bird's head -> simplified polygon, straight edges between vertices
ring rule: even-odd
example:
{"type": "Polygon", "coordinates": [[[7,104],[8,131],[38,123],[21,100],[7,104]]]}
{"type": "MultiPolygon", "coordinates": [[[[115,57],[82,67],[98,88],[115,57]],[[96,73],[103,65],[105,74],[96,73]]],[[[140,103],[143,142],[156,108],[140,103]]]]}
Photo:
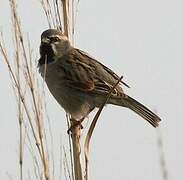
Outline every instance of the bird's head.
{"type": "Polygon", "coordinates": [[[70,50],[71,46],[71,45],[67,37],[61,31],[54,29],[48,29],[42,33],[41,38],[40,53],[41,57],[47,57],[48,61],[50,60],[48,59],[56,60],[64,55],[70,50]]]}

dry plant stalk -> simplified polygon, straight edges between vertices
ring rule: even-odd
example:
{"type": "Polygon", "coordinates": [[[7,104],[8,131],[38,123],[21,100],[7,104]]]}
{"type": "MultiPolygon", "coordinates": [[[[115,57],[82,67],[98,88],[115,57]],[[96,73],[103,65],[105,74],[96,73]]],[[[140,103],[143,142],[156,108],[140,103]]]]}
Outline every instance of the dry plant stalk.
{"type": "Polygon", "coordinates": [[[168,177],[168,172],[166,164],[165,154],[163,148],[163,139],[162,137],[160,128],[157,128],[158,139],[157,140],[157,145],[159,149],[160,163],[161,170],[162,174],[162,180],[166,180],[170,179],[168,177]]]}
{"type": "Polygon", "coordinates": [[[84,145],[85,162],[85,180],[88,180],[88,169],[89,153],[89,145],[92,135],[98,119],[104,107],[108,101],[111,96],[111,94],[116,87],[120,82],[122,80],[123,76],[121,76],[111,89],[106,97],[105,101],[103,103],[100,107],[95,116],[91,124],[86,137],[84,145]]]}
{"type": "MultiPolygon", "coordinates": [[[[49,170],[48,154],[46,153],[45,144],[44,129],[42,112],[44,107],[43,102],[40,97],[41,97],[40,90],[38,90],[38,80],[35,75],[36,64],[33,65],[33,60],[31,56],[31,52],[29,44],[25,43],[25,39],[21,29],[20,20],[17,13],[17,7],[16,0],[10,0],[11,13],[12,19],[13,33],[15,46],[14,49],[14,56],[13,60],[8,55],[3,41],[3,37],[1,33],[0,47],[0,51],[6,64],[7,64],[10,75],[12,82],[13,87],[17,100],[19,114],[20,138],[20,154],[19,158],[20,170],[20,180],[24,179],[23,176],[22,164],[23,162],[23,138],[26,138],[25,132],[26,130],[23,131],[23,126],[21,125],[25,123],[25,117],[22,115],[25,113],[31,129],[33,136],[38,152],[38,156],[41,163],[43,175],[46,180],[51,180],[51,176],[49,170]],[[13,66],[12,63],[14,61],[17,66],[13,66]]],[[[33,144],[32,140],[28,141],[33,144]]]]}
{"type": "MultiPolygon", "coordinates": [[[[81,128],[81,126],[79,125],[74,125],[72,129],[72,135],[71,133],[72,140],[73,154],[74,162],[74,166],[75,180],[81,180],[83,179],[82,175],[82,171],[80,159],[81,150],[80,145],[81,128]]],[[[71,125],[72,127],[72,124],[71,125]]]]}
{"type": "MultiPolygon", "coordinates": [[[[82,171],[80,159],[81,150],[80,147],[80,143],[81,127],[79,124],[77,125],[74,124],[74,121],[70,121],[70,124],[72,128],[71,131],[72,131],[71,133],[73,153],[74,165],[74,170],[75,180],[81,180],[83,179],[82,175],[82,171]]],[[[71,33],[73,28],[72,25],[73,25],[72,20],[73,22],[73,18],[74,12],[73,14],[74,9],[73,4],[71,1],[67,0],[62,0],[63,14],[64,29],[64,33],[68,38],[71,41],[69,42],[73,42],[73,34],[71,33]]]]}
{"type": "MultiPolygon", "coordinates": [[[[20,138],[19,147],[19,158],[20,174],[20,180],[23,180],[23,145],[24,147],[23,142],[23,112],[22,105],[20,95],[17,100],[18,106],[18,111],[19,127],[19,140],[20,138]]],[[[19,59],[20,61],[19,49],[20,47],[19,46],[17,34],[17,28],[16,23],[14,18],[12,18],[12,21],[14,30],[15,46],[15,51],[16,65],[16,69],[17,71],[15,75],[16,75],[18,85],[20,88],[20,78],[21,80],[20,73],[20,64],[19,59]]]]}

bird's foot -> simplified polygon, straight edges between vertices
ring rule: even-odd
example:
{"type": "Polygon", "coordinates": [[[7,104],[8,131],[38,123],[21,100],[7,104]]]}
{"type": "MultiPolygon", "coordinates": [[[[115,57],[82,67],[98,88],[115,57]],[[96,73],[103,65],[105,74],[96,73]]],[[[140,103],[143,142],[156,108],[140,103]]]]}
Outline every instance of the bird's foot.
{"type": "Polygon", "coordinates": [[[73,129],[77,127],[80,127],[78,128],[83,129],[83,127],[81,123],[82,123],[83,119],[79,120],[76,120],[71,118],[70,121],[71,121],[71,125],[67,131],[67,132],[69,135],[71,131],[72,134],[73,129]]]}

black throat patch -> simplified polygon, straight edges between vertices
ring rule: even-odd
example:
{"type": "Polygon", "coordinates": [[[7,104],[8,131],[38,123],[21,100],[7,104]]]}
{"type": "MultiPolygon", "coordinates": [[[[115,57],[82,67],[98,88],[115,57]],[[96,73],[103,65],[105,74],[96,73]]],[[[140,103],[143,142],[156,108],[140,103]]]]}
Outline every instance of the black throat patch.
{"type": "Polygon", "coordinates": [[[54,57],[53,59],[54,55],[55,57],[54,52],[50,44],[45,43],[41,43],[40,50],[40,54],[39,65],[42,65],[47,63],[48,64],[54,61],[54,57]]]}

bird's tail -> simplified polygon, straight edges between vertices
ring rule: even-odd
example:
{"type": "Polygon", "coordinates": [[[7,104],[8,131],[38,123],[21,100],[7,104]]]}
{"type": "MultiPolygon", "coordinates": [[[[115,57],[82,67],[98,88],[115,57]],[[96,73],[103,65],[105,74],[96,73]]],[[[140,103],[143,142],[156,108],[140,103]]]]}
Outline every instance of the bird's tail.
{"type": "Polygon", "coordinates": [[[112,104],[114,104],[126,107],[134,111],[135,112],[147,121],[154,127],[157,127],[159,122],[162,120],[154,113],[146,107],[134,99],[127,95],[125,95],[125,97],[119,100],[119,99],[115,101],[115,104],[113,100],[112,104]],[[120,102],[121,100],[121,104],[120,102]]]}

